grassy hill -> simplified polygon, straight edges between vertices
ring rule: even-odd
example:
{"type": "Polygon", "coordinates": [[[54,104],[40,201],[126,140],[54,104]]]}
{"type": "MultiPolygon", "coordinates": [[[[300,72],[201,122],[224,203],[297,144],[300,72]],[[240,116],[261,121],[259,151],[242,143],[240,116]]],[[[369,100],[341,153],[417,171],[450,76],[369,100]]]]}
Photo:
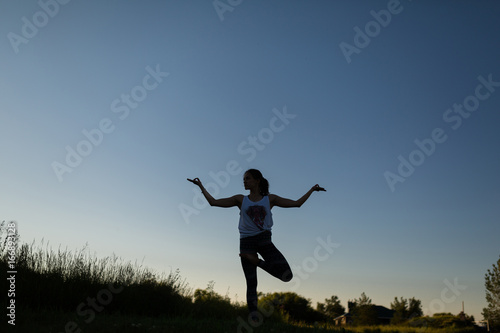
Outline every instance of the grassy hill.
{"type": "Polygon", "coordinates": [[[227,296],[222,296],[213,291],[213,282],[205,288],[193,291],[177,270],[168,274],[155,272],[136,263],[126,262],[115,256],[98,259],[87,247],[75,252],[60,248],[54,251],[48,244],[19,244],[19,234],[8,234],[8,224],[2,223],[0,227],[0,267],[12,278],[2,280],[2,290],[10,291],[7,298],[2,298],[2,306],[10,314],[2,325],[15,332],[69,332],[73,333],[88,332],[287,332],[396,332],[451,332],[462,333],[475,331],[474,327],[451,328],[411,327],[407,326],[351,327],[347,329],[336,327],[325,317],[321,321],[309,322],[291,317],[284,307],[275,304],[272,314],[262,315],[257,322],[248,322],[248,313],[245,304],[232,302],[227,296]]]}

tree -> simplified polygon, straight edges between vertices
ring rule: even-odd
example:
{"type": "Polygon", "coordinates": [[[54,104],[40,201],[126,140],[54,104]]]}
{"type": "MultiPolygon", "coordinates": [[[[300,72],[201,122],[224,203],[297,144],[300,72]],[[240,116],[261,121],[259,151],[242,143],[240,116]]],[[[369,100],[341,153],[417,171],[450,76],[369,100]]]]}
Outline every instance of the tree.
{"type": "Polygon", "coordinates": [[[316,321],[323,321],[324,317],[323,314],[315,310],[311,306],[311,301],[293,292],[276,292],[274,293],[269,293],[260,298],[259,299],[259,304],[265,308],[270,312],[276,310],[282,311],[291,321],[312,323],[316,321]]]}
{"type": "Polygon", "coordinates": [[[408,316],[408,301],[402,297],[401,297],[399,301],[397,297],[395,297],[394,302],[390,305],[392,310],[395,310],[394,315],[391,321],[392,324],[399,324],[403,323],[407,320],[408,316]]]}
{"type": "Polygon", "coordinates": [[[360,297],[356,302],[358,306],[372,305],[372,301],[363,291],[360,297]]]}
{"type": "Polygon", "coordinates": [[[331,319],[333,319],[345,313],[345,307],[341,305],[339,298],[334,295],[329,298],[330,299],[325,299],[325,303],[317,303],[317,311],[318,311],[324,314],[331,319]]]}
{"type": "Polygon", "coordinates": [[[212,301],[224,301],[224,297],[223,297],[215,292],[214,289],[215,282],[213,281],[209,281],[209,282],[206,289],[196,289],[193,296],[194,296],[194,302],[196,303],[200,303],[212,301]]]}
{"type": "Polygon", "coordinates": [[[376,307],[372,304],[372,300],[363,292],[360,298],[353,301],[348,302],[349,307],[349,311],[353,318],[353,323],[356,325],[376,325],[378,320],[377,316],[377,312],[376,307]]]}
{"type": "Polygon", "coordinates": [[[408,301],[408,319],[414,318],[415,317],[419,317],[423,315],[422,305],[420,300],[418,300],[413,297],[408,301]]]}
{"type": "Polygon", "coordinates": [[[500,257],[495,265],[494,263],[491,271],[489,268],[485,276],[486,299],[489,307],[483,309],[483,315],[484,319],[489,321],[490,328],[496,329],[500,329],[500,257]]]}
{"type": "Polygon", "coordinates": [[[423,314],[421,303],[421,301],[416,299],[413,297],[410,299],[405,299],[401,296],[399,300],[395,297],[394,301],[391,305],[391,309],[395,311],[393,317],[391,321],[392,324],[399,324],[407,322],[409,319],[422,316],[423,314]]]}
{"type": "Polygon", "coordinates": [[[236,307],[232,305],[228,296],[223,296],[215,292],[214,288],[215,282],[211,280],[208,284],[206,289],[196,289],[194,293],[194,302],[193,302],[195,314],[201,316],[221,319],[230,317],[235,316],[237,311],[236,307]]]}

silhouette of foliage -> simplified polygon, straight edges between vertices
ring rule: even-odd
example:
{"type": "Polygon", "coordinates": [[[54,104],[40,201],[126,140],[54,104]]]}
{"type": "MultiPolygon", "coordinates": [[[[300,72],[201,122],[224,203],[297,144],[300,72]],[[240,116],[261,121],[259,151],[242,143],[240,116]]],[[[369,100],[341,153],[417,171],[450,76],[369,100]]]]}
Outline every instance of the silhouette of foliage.
{"type": "Polygon", "coordinates": [[[485,308],[484,308],[482,313],[485,320],[488,320],[491,329],[494,330],[500,331],[500,257],[497,262],[493,266],[491,270],[489,268],[485,276],[486,300],[489,305],[485,308]]]}
{"type": "Polygon", "coordinates": [[[368,325],[366,326],[375,325],[378,323],[376,307],[372,304],[372,300],[362,291],[361,297],[353,301],[349,301],[349,312],[353,318],[353,324],[358,326],[363,325],[368,325]]]}
{"type": "Polygon", "coordinates": [[[316,310],[324,314],[328,318],[332,320],[337,317],[345,313],[345,307],[341,305],[340,298],[339,300],[338,296],[332,295],[329,299],[325,299],[325,303],[317,303],[317,307],[316,310]]]}
{"type": "Polygon", "coordinates": [[[278,310],[278,312],[282,314],[282,318],[294,322],[299,322],[312,323],[325,320],[325,316],[312,308],[310,300],[292,292],[279,292],[271,293],[265,295],[259,299],[259,304],[263,305],[267,308],[271,307],[278,310]]]}
{"type": "Polygon", "coordinates": [[[415,317],[419,317],[423,315],[421,301],[416,299],[413,297],[410,299],[404,299],[402,296],[399,300],[395,297],[394,301],[391,305],[391,309],[395,311],[393,317],[391,321],[392,324],[402,324],[407,322],[411,318],[415,317]]]}

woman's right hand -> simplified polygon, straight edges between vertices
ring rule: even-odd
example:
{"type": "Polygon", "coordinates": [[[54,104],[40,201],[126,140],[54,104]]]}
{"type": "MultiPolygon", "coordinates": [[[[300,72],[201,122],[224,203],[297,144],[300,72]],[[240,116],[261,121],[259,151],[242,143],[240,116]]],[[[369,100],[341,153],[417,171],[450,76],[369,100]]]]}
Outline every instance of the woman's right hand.
{"type": "Polygon", "coordinates": [[[202,186],[202,184],[199,178],[189,179],[190,178],[186,179],[191,182],[200,187],[202,186]]]}
{"type": "Polygon", "coordinates": [[[321,187],[317,184],[313,186],[312,189],[314,191],[319,191],[317,192],[322,191],[326,191],[326,189],[325,189],[322,187],[321,187]]]}

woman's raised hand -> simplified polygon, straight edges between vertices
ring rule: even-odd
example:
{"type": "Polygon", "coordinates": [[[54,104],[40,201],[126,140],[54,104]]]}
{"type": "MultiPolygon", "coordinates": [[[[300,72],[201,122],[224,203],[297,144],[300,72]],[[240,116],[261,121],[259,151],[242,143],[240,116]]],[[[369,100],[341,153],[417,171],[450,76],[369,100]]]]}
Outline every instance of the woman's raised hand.
{"type": "Polygon", "coordinates": [[[190,179],[188,178],[187,180],[195,184],[196,185],[201,187],[202,183],[199,178],[190,179]]]}
{"type": "Polygon", "coordinates": [[[321,187],[317,184],[312,187],[313,191],[325,191],[327,190],[321,187]]]}

